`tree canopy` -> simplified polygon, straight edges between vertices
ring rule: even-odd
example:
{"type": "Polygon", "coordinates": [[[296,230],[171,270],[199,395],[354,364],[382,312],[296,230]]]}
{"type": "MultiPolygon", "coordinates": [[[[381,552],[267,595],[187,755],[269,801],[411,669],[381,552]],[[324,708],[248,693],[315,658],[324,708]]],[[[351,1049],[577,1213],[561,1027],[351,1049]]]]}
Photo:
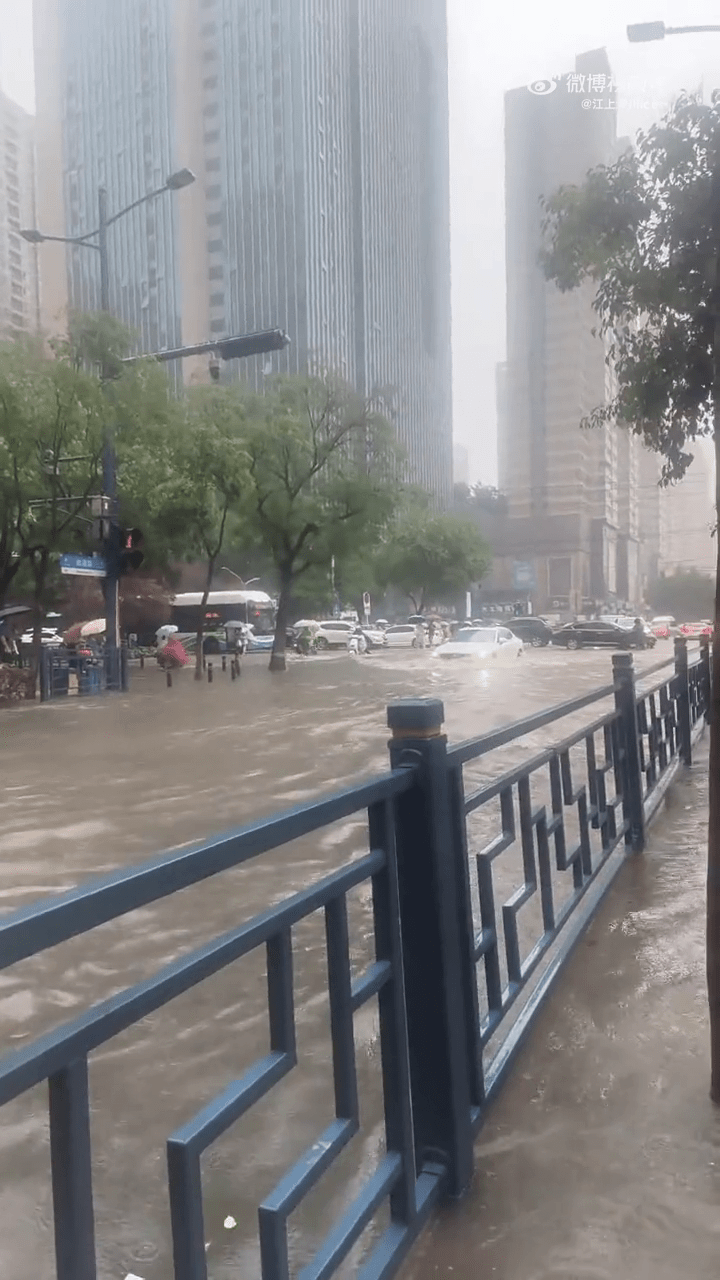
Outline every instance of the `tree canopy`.
{"type": "Polygon", "coordinates": [[[390,518],[400,492],[396,477],[396,453],[389,427],[356,392],[330,374],[318,377],[277,379],[265,395],[256,399],[246,435],[249,483],[247,515],[248,530],[260,538],[272,556],[278,576],[279,594],[276,630],[271,669],[284,670],[286,634],[292,591],[299,580],[318,568],[329,569],[331,558],[365,546],[369,549],[390,518]]]}
{"type": "Polygon", "coordinates": [[[491,548],[471,520],[457,516],[435,513],[414,503],[390,529],[376,560],[376,575],[383,586],[393,586],[401,590],[411,601],[416,613],[421,613],[430,603],[439,602],[454,592],[465,591],[479,583],[491,564],[491,548]]]}
{"type": "Polygon", "coordinates": [[[713,432],[718,385],[713,351],[719,280],[717,270],[720,247],[720,101],[705,104],[685,94],[664,120],[638,135],[635,148],[627,150],[613,165],[592,169],[581,187],[562,187],[544,202],[547,246],[542,258],[546,275],[564,292],[590,282],[595,286],[594,306],[617,380],[617,393],[605,403],[595,407],[583,425],[596,426],[616,420],[642,437],[646,445],[664,455],[666,479],[682,477],[691,459],[693,439],[713,432]]]}

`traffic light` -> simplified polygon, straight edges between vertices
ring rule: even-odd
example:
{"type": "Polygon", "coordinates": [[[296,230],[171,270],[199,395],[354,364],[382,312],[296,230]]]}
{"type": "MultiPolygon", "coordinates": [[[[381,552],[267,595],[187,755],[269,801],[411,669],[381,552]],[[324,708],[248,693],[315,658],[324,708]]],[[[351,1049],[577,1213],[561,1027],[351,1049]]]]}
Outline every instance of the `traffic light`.
{"type": "Polygon", "coordinates": [[[144,561],[144,554],[139,548],[143,541],[142,531],[136,528],[120,529],[120,550],[118,560],[118,577],[132,570],[137,570],[144,561]]]}

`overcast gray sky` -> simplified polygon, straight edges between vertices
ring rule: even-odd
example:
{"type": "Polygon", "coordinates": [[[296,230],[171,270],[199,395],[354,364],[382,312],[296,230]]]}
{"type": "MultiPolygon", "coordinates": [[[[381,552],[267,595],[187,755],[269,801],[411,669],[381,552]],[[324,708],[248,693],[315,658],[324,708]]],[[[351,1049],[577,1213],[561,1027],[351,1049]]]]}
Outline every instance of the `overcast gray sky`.
{"type": "MultiPolygon", "coordinates": [[[[664,113],[661,105],[682,89],[696,89],[701,82],[707,95],[720,84],[720,35],[683,35],[646,45],[629,45],[624,30],[629,22],[663,20],[667,26],[720,23],[720,0],[599,0],[593,5],[576,0],[510,0],[490,5],[483,0],[447,0],[450,32],[451,180],[452,207],[454,436],[470,450],[470,480],[496,481],[495,365],[504,358],[503,94],[506,89],[572,71],[575,53],[605,46],[618,84],[619,132],[632,135],[664,113]]],[[[27,109],[33,109],[31,0],[0,0],[0,85],[27,109]]]]}

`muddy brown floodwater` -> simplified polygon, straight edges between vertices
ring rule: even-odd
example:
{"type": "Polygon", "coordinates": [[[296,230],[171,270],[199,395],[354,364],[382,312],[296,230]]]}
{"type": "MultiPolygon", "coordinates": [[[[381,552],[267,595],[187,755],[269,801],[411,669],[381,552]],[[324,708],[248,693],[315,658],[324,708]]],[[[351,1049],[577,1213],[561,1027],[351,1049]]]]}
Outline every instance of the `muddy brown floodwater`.
{"type": "MultiPolygon", "coordinates": [[[[158,669],[133,670],[130,694],[106,699],[67,700],[0,713],[0,898],[4,911],[179,845],[192,843],[387,768],[385,705],[397,697],[432,695],[444,699],[451,743],[606,683],[611,676],[608,653],[542,650],[489,673],[444,668],[426,652],[377,654],[365,659],[332,656],[295,662],[285,676],[269,677],[263,659],[249,659],[239,682],[217,669],[211,686],[180,672],[171,691],[158,669]]],[[[248,956],[119,1036],[92,1056],[90,1071],[99,1280],[137,1275],[146,1280],[170,1280],[172,1270],[164,1140],[268,1050],[264,954],[248,956]]],[[[367,847],[363,820],[343,822],[0,973],[0,1029],[4,1051],[18,1047],[313,881],[367,847]]],[[[208,1152],[202,1167],[209,1273],[215,1279],[258,1276],[257,1205],[333,1116],[323,920],[315,915],[294,930],[298,1064],[294,1071],[208,1152]]],[[[54,1273],[46,1089],[40,1087],[5,1107],[0,1135],[0,1274],[4,1280],[50,1280],[54,1273]]],[[[368,1006],[355,1017],[362,1131],[289,1223],[293,1267],[308,1260],[331,1220],[358,1190],[383,1148],[376,1012],[368,1006]]],[[[369,955],[372,924],[368,889],[361,886],[350,902],[352,962],[358,972],[369,955]]],[[[493,772],[538,746],[536,741],[512,746],[486,767],[493,772]]],[[[569,730],[565,725],[540,737],[555,741],[569,730]]],[[[657,651],[638,660],[641,669],[662,655],[657,651]]]]}

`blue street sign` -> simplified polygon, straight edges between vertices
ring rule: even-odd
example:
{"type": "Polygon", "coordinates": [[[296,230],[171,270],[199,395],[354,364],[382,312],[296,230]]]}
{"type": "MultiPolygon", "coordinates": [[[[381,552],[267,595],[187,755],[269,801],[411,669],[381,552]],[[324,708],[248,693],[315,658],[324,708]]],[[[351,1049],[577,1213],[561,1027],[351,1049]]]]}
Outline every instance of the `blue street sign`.
{"type": "Polygon", "coordinates": [[[532,563],[520,562],[514,562],[513,568],[514,582],[514,588],[517,590],[526,590],[533,591],[536,587],[536,579],[534,567],[532,563]]]}
{"type": "Polygon", "coordinates": [[[99,577],[106,577],[107,569],[105,558],[98,554],[85,555],[69,553],[60,555],[59,560],[61,573],[67,575],[99,577]]]}

